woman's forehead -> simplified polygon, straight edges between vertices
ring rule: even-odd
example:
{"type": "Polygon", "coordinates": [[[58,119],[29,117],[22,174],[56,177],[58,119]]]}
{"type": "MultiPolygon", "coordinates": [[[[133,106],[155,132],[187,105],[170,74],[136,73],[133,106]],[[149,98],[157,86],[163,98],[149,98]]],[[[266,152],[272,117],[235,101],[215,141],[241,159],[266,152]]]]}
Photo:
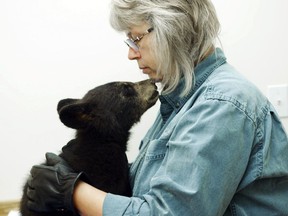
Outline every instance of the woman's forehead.
{"type": "Polygon", "coordinates": [[[136,25],[129,27],[129,28],[126,33],[127,37],[128,36],[140,35],[147,31],[147,29],[151,27],[148,23],[144,22],[138,25],[136,25]]]}

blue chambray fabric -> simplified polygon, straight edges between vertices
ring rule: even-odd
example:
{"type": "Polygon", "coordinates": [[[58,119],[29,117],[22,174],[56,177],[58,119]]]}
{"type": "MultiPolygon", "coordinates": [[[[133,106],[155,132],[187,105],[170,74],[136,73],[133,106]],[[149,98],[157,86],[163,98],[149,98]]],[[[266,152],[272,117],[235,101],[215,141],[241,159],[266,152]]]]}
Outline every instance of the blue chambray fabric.
{"type": "Polygon", "coordinates": [[[288,139],[284,129],[274,108],[253,84],[248,81],[226,62],[226,59],[221,49],[217,48],[214,53],[199,64],[195,70],[195,86],[186,97],[179,97],[184,85],[182,80],[176,90],[168,95],[160,95],[161,104],[159,113],[154,123],[141,142],[138,156],[130,169],[130,178],[133,189],[133,197],[129,198],[111,194],[107,195],[103,207],[104,215],[159,215],[216,216],[220,215],[231,216],[270,216],[274,215],[288,216],[288,139]]]}

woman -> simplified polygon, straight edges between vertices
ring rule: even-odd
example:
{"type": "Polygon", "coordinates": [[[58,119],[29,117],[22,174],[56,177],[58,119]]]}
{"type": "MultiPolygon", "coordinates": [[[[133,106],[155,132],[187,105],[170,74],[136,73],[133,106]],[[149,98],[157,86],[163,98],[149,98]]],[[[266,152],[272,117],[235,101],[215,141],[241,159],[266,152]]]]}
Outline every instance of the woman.
{"type": "Polygon", "coordinates": [[[159,113],[153,125],[141,142],[139,155],[130,168],[130,173],[133,197],[118,196],[101,191],[80,180],[78,173],[73,173],[60,158],[54,155],[47,155],[51,166],[34,167],[31,171],[33,177],[30,181],[31,188],[27,192],[31,198],[29,208],[38,211],[47,211],[57,209],[69,209],[84,215],[214,215],[288,215],[287,201],[288,193],[288,143],[287,136],[273,107],[254,85],[249,82],[239,74],[227,62],[224,54],[219,48],[215,48],[215,42],[218,36],[219,24],[213,5],[209,0],[175,0],[171,1],[149,0],[112,0],[111,17],[111,24],[117,30],[126,32],[128,38],[126,42],[129,47],[128,58],[137,61],[139,68],[152,79],[162,84],[161,104],[159,113]],[[55,176],[63,180],[58,184],[55,176]],[[40,200],[40,195],[46,198],[40,200]]]}

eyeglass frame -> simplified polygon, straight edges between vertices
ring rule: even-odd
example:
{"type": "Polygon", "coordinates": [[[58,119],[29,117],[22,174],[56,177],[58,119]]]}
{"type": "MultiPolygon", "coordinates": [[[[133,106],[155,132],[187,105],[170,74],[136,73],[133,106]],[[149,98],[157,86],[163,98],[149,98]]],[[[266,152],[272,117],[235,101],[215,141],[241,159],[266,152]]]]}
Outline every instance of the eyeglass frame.
{"type": "Polygon", "coordinates": [[[147,29],[145,33],[140,36],[138,36],[134,39],[128,35],[129,38],[124,41],[128,47],[132,48],[134,51],[138,52],[140,47],[139,48],[138,44],[143,38],[145,36],[153,31],[155,29],[152,27],[148,29],[147,29]]]}

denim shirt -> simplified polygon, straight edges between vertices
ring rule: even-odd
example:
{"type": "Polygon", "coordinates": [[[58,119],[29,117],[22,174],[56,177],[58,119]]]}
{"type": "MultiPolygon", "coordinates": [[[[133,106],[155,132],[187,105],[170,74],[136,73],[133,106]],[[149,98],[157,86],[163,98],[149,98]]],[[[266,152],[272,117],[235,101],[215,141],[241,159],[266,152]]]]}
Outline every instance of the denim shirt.
{"type": "Polygon", "coordinates": [[[220,215],[231,216],[268,216],[275,215],[288,216],[288,143],[287,136],[278,116],[270,103],[260,92],[257,88],[238,73],[228,64],[222,51],[218,48],[195,68],[195,86],[186,97],[179,97],[184,85],[182,81],[172,94],[160,96],[161,105],[159,113],[153,125],[141,142],[139,154],[130,169],[131,184],[133,189],[133,198],[116,195],[108,194],[104,202],[103,211],[104,215],[147,215],[216,216],[220,215]]]}

